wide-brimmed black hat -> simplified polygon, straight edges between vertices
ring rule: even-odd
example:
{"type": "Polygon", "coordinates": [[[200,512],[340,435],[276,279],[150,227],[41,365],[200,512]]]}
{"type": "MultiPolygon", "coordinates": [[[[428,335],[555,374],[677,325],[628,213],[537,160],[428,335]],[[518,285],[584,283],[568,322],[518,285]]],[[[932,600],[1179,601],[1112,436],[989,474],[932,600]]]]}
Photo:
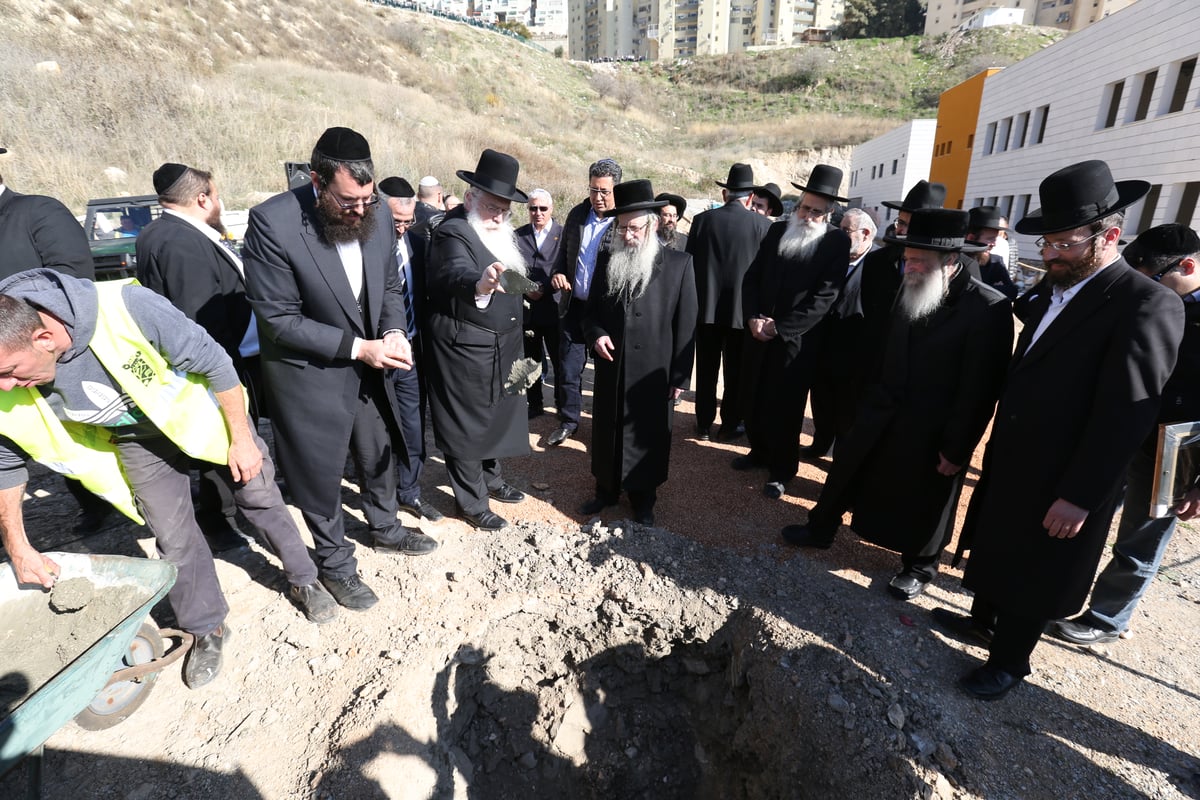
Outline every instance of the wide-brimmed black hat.
{"type": "Polygon", "coordinates": [[[476,169],[472,172],[464,170],[455,171],[458,177],[469,184],[490,194],[519,203],[528,203],[528,196],[515,186],[519,173],[519,163],[513,156],[490,149],[485,149],[480,156],[476,169]]]}
{"type": "Polygon", "coordinates": [[[801,191],[816,194],[830,198],[838,202],[845,202],[849,199],[838,195],[843,176],[843,171],[831,165],[819,164],[812,169],[807,185],[792,182],[792,186],[801,191]]]}
{"type": "Polygon", "coordinates": [[[755,185],[753,175],[753,171],[750,165],[742,163],[735,163],[730,168],[726,182],[716,181],[716,184],[729,191],[749,191],[754,189],[755,185]]]}
{"type": "Polygon", "coordinates": [[[415,197],[415,192],[412,186],[406,179],[396,176],[390,176],[378,182],[377,187],[380,192],[390,198],[400,198],[405,199],[415,197]]]}
{"type": "Polygon", "coordinates": [[[657,199],[654,194],[650,180],[629,180],[613,187],[613,196],[614,208],[605,211],[603,217],[615,217],[622,214],[645,210],[655,210],[669,205],[666,199],[657,199]]]}
{"type": "Polygon", "coordinates": [[[755,194],[768,200],[770,213],[771,216],[780,216],[783,212],[783,206],[780,187],[774,183],[769,183],[755,188],[754,192],[755,194]]]}
{"type": "Polygon", "coordinates": [[[985,229],[1008,230],[1008,226],[1002,222],[1004,216],[1001,208],[997,206],[984,205],[969,209],[969,230],[985,229]]]}
{"type": "Polygon", "coordinates": [[[662,200],[675,208],[679,218],[683,218],[687,208],[687,200],[678,195],[667,193],[659,193],[654,199],[658,201],[662,200]]]}
{"type": "Polygon", "coordinates": [[[967,212],[955,209],[926,208],[912,210],[907,236],[900,237],[893,235],[884,237],[884,241],[906,247],[943,252],[958,251],[971,254],[981,252],[988,248],[984,245],[965,241],[968,228],[969,216],[967,212]]]}
{"type": "Polygon", "coordinates": [[[1102,160],[1088,160],[1060,169],[1043,180],[1039,187],[1040,209],[1028,214],[1014,226],[1019,233],[1033,235],[1066,231],[1085,226],[1123,209],[1136,202],[1148,193],[1151,183],[1141,180],[1114,181],[1109,166],[1102,160]]]}
{"type": "Polygon", "coordinates": [[[896,210],[909,212],[925,208],[940,208],[944,205],[947,189],[942,183],[932,183],[926,180],[921,180],[909,190],[904,199],[899,201],[883,201],[883,206],[896,210]]]}
{"type": "Polygon", "coordinates": [[[181,164],[168,162],[163,164],[153,172],[152,183],[156,193],[160,196],[166,194],[171,187],[187,172],[188,166],[181,164]]]}
{"type": "Polygon", "coordinates": [[[323,156],[336,161],[365,161],[371,158],[370,146],[364,136],[349,128],[343,127],[331,127],[326,130],[317,141],[314,149],[323,156]]]}

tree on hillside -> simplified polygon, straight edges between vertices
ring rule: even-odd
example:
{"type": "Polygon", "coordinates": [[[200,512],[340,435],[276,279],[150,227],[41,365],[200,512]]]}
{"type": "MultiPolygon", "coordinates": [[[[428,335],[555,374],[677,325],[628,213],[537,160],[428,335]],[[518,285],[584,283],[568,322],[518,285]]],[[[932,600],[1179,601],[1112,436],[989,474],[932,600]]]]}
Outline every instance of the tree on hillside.
{"type": "Polygon", "coordinates": [[[888,38],[922,34],[924,26],[925,12],[919,0],[845,0],[843,19],[837,30],[837,35],[842,39],[865,38],[888,38]]]}

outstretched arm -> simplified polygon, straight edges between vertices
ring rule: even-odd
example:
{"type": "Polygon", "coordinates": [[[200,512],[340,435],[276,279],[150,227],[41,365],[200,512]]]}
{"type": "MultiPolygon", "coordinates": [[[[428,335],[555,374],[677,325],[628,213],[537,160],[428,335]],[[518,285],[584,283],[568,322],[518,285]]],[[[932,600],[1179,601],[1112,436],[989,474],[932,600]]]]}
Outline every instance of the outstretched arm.
{"type": "Polygon", "coordinates": [[[49,558],[42,555],[30,545],[23,526],[22,504],[25,486],[25,484],[0,490],[0,537],[11,561],[18,583],[23,584],[38,584],[49,589],[54,583],[61,571],[59,565],[49,558]]]}

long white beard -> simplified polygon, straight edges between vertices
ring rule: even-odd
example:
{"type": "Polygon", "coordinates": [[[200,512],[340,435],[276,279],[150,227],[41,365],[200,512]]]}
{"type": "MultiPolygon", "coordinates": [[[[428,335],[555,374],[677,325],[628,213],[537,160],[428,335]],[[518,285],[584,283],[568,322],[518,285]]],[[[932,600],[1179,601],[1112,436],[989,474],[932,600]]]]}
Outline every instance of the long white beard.
{"type": "Polygon", "coordinates": [[[924,274],[913,272],[905,272],[900,294],[898,300],[901,311],[909,321],[917,321],[930,315],[940,308],[948,292],[950,278],[953,271],[949,266],[932,273],[924,274]]]}
{"type": "Polygon", "coordinates": [[[793,215],[788,218],[787,227],[780,241],[777,251],[778,255],[787,259],[799,258],[808,254],[827,230],[827,226],[824,222],[802,221],[797,216],[793,215]]]}
{"type": "Polygon", "coordinates": [[[661,247],[656,236],[650,235],[637,247],[629,247],[620,239],[613,240],[607,271],[608,295],[632,301],[641,298],[652,276],[653,268],[661,247]]]}
{"type": "Polygon", "coordinates": [[[507,269],[515,271],[524,276],[528,276],[528,265],[519,250],[514,229],[509,225],[505,224],[494,230],[488,230],[483,219],[475,211],[467,211],[467,221],[494,258],[507,269]]]}

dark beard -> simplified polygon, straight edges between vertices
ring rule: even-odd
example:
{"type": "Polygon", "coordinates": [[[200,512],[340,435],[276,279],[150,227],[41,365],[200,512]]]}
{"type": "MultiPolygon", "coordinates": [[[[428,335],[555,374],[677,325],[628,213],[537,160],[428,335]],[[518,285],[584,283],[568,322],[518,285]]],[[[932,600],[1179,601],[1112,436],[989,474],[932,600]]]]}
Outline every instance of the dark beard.
{"type": "Polygon", "coordinates": [[[364,214],[356,224],[347,222],[348,217],[327,192],[319,192],[315,208],[315,212],[319,225],[319,234],[325,243],[334,245],[355,242],[363,244],[374,234],[376,226],[376,218],[373,207],[365,209],[364,214]]]}
{"type": "Polygon", "coordinates": [[[1047,270],[1052,264],[1061,263],[1068,267],[1067,273],[1056,275],[1048,270],[1045,278],[1048,286],[1052,287],[1057,286],[1065,290],[1077,284],[1095,272],[1102,264],[1102,251],[1096,239],[1090,243],[1088,255],[1074,264],[1060,261],[1056,258],[1046,262],[1047,270]]]}

